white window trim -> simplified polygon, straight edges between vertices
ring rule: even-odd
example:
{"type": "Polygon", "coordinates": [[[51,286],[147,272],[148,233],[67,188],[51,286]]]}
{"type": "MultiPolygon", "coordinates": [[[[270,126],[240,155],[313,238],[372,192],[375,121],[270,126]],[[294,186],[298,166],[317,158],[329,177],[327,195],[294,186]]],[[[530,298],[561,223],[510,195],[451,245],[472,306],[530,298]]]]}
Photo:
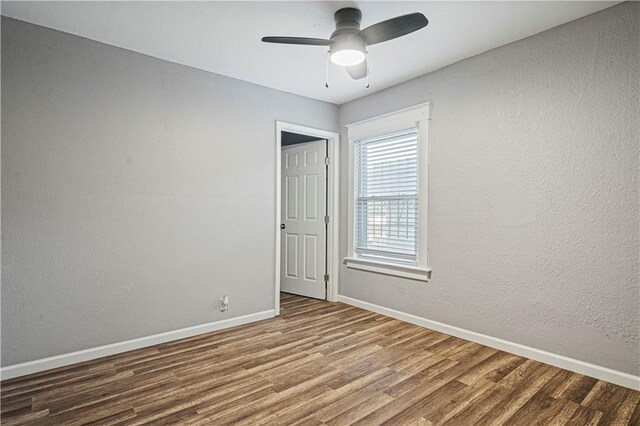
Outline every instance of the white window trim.
{"type": "Polygon", "coordinates": [[[349,155],[348,160],[348,253],[344,260],[348,268],[407,278],[422,281],[426,281],[430,278],[431,270],[428,264],[427,230],[428,194],[428,122],[430,118],[430,103],[425,103],[398,111],[357,122],[347,125],[349,155]],[[419,138],[419,184],[420,192],[418,205],[419,213],[418,257],[416,266],[404,265],[357,257],[354,244],[354,141],[403,130],[412,127],[417,127],[419,138]]]}

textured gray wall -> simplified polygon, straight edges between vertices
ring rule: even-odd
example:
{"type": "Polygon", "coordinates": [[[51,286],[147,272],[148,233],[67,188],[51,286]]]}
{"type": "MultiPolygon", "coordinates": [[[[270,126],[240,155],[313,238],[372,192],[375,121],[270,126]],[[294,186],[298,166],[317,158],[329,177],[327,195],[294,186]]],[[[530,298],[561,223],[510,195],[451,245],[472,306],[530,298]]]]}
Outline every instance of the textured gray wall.
{"type": "Polygon", "coordinates": [[[274,243],[275,119],[336,130],[338,107],[155,59],[41,27],[2,18],[2,366],[251,313],[273,308],[274,243]],[[230,295],[231,309],[223,315],[217,311],[217,298],[224,294],[230,295]]]}
{"type": "MultiPolygon", "coordinates": [[[[639,33],[639,3],[626,3],[464,61],[400,85],[340,106],[341,125],[431,100],[433,117],[430,122],[429,243],[433,279],[423,283],[341,268],[340,294],[633,374],[640,374],[639,210],[639,33]]],[[[346,202],[346,160],[342,165],[342,202],[346,202]]],[[[346,254],[347,233],[341,232],[341,249],[346,254]]],[[[347,159],[346,143],[340,155],[347,159]]],[[[344,213],[340,223],[348,223],[344,213]]]]}

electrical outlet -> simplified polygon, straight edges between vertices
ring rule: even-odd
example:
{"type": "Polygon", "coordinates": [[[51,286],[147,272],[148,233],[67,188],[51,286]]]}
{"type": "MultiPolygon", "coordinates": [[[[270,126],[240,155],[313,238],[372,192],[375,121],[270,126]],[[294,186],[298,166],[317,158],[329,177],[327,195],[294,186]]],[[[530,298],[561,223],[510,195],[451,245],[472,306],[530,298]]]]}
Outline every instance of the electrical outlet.
{"type": "Polygon", "coordinates": [[[222,312],[228,310],[229,306],[229,297],[226,295],[225,295],[219,299],[219,310],[222,312]]]}

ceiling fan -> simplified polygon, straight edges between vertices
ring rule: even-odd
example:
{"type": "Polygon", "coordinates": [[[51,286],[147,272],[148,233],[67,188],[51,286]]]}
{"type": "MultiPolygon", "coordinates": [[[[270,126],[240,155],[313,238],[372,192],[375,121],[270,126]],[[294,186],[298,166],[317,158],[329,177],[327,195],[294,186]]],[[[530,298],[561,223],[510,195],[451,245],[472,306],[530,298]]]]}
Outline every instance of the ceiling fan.
{"type": "Polygon", "coordinates": [[[262,38],[263,42],[273,43],[320,46],[328,46],[330,57],[333,63],[344,67],[353,79],[360,79],[366,77],[368,73],[368,68],[366,58],[367,46],[391,40],[408,34],[427,26],[428,22],[427,18],[421,13],[413,13],[397,17],[377,23],[361,30],[360,25],[362,17],[361,10],[354,8],[343,8],[335,11],[334,18],[337,27],[329,39],[271,36],[262,38]]]}

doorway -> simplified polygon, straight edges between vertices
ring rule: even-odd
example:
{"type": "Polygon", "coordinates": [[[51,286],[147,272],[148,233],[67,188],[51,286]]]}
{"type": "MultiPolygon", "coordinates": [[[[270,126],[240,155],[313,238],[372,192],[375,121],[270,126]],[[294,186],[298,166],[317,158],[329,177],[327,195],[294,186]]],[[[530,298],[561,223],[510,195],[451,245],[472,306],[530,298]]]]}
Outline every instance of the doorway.
{"type": "Polygon", "coordinates": [[[275,309],[278,316],[280,308],[280,291],[301,296],[332,301],[337,301],[338,205],[338,145],[339,137],[337,133],[277,121],[276,126],[277,135],[276,206],[276,244],[275,309]]]}
{"type": "Polygon", "coordinates": [[[283,132],[281,156],[281,271],[280,277],[281,291],[285,293],[326,300],[326,284],[328,280],[327,257],[327,229],[328,225],[327,198],[327,141],[322,139],[288,144],[286,143],[293,133],[283,132]]]}

